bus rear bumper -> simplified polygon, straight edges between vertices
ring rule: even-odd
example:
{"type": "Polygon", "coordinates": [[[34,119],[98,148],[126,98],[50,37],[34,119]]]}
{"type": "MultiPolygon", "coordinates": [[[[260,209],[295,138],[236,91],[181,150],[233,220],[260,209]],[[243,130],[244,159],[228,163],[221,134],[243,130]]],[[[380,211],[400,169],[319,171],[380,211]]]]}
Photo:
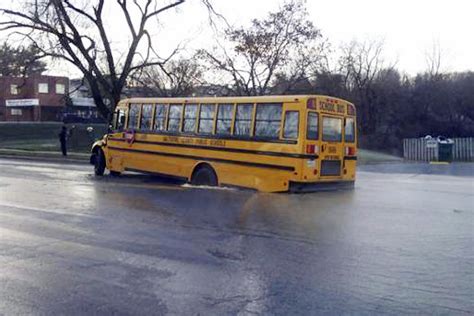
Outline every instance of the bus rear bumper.
{"type": "Polygon", "coordinates": [[[289,192],[296,193],[302,193],[315,192],[326,191],[349,190],[354,188],[355,181],[333,181],[329,182],[314,182],[310,183],[298,182],[290,182],[289,188],[289,192]]]}

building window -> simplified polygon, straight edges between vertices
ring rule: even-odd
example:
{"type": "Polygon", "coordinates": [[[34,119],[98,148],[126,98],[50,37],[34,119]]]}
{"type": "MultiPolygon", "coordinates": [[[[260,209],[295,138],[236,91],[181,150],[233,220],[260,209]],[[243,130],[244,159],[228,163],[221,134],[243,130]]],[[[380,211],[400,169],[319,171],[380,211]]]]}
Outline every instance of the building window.
{"type": "Polygon", "coordinates": [[[11,84],[10,87],[10,91],[11,95],[17,95],[19,92],[18,85],[14,84],[11,84]]]}
{"type": "Polygon", "coordinates": [[[48,84],[49,83],[39,83],[38,86],[38,93],[49,93],[48,84]]]}
{"type": "Polygon", "coordinates": [[[20,109],[11,109],[11,115],[14,116],[21,116],[22,114],[22,110],[20,109]]]}
{"type": "Polygon", "coordinates": [[[56,86],[56,94],[65,94],[65,85],[60,83],[57,83],[56,86]]]}

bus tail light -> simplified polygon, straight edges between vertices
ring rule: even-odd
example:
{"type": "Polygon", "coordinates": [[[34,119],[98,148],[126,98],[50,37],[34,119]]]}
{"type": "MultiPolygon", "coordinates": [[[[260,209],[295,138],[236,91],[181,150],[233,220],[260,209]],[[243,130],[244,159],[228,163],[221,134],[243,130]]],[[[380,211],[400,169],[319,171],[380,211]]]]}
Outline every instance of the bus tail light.
{"type": "Polygon", "coordinates": [[[345,147],[345,155],[348,156],[353,156],[356,154],[356,150],[355,147],[345,147]]]}
{"type": "Polygon", "coordinates": [[[311,109],[316,110],[316,100],[313,98],[309,98],[307,101],[307,109],[311,109]]]}
{"type": "Polygon", "coordinates": [[[313,144],[307,144],[306,149],[306,153],[309,154],[315,154],[315,152],[316,146],[313,144]]]}

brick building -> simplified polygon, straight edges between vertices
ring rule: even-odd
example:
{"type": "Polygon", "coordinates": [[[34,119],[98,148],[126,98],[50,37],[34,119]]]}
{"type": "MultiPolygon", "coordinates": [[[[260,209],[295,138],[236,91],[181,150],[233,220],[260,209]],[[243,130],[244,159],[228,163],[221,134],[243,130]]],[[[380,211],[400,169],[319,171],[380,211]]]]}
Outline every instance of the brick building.
{"type": "Polygon", "coordinates": [[[61,121],[63,112],[66,105],[66,101],[69,89],[69,79],[65,77],[46,76],[38,75],[27,77],[0,77],[0,121],[61,121]]]}

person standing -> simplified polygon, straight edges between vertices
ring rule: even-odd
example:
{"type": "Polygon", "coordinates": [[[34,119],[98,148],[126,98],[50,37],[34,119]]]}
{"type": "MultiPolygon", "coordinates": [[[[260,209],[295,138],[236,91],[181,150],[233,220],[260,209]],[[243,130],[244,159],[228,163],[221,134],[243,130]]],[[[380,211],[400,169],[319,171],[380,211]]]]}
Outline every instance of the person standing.
{"type": "Polygon", "coordinates": [[[61,131],[58,135],[61,146],[62,155],[65,156],[67,156],[67,147],[68,131],[66,125],[63,125],[61,131]]]}

